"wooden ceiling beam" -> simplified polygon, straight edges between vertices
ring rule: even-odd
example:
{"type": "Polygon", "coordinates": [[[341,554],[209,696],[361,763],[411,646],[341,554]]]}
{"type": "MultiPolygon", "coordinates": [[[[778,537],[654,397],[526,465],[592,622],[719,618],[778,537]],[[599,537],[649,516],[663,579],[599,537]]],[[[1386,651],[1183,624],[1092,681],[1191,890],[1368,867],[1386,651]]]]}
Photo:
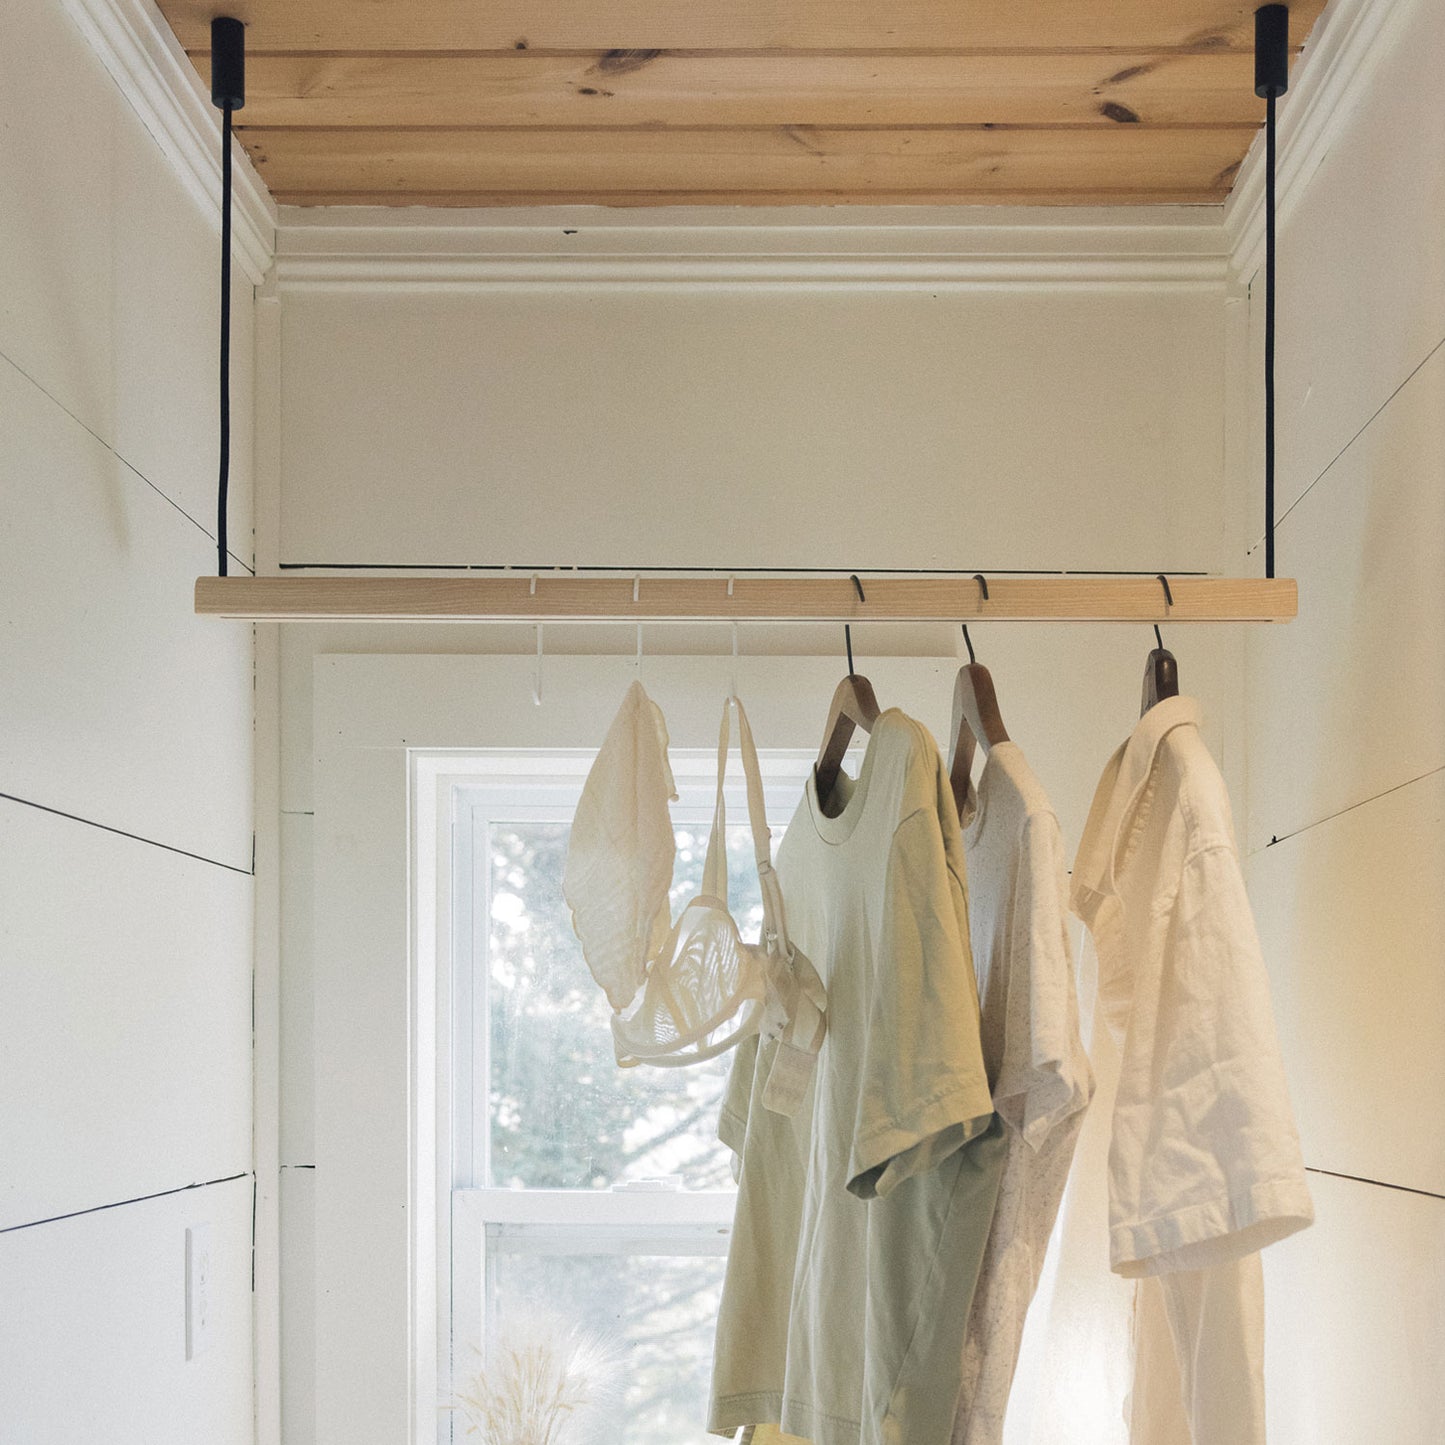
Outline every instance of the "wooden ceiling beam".
{"type": "MultiPolygon", "coordinates": [[[[1027,46],[1043,51],[1072,49],[1253,51],[1253,4],[1248,0],[1032,0],[1026,7],[1013,0],[731,0],[726,4],[680,4],[671,0],[427,0],[231,0],[224,9],[247,23],[249,55],[273,51],[477,51],[674,49],[845,50],[983,50],[1027,46]]],[[[206,49],[214,0],[161,0],[161,8],[187,50],[206,49]]],[[[1323,8],[1324,0],[1295,0],[1291,7],[1293,35],[1301,39],[1323,8]]]]}
{"type": "Polygon", "coordinates": [[[1042,189],[968,193],[932,190],[829,191],[820,189],[757,191],[752,190],[596,191],[578,189],[525,191],[450,190],[444,191],[291,190],[271,192],[278,205],[301,207],[412,207],[472,209],[595,206],[617,209],[643,209],[659,207],[866,207],[911,206],[944,207],[965,205],[1073,207],[1223,205],[1228,190],[1177,189],[1152,191],[1068,189],[1052,186],[1042,189]]]}
{"type": "Polygon", "coordinates": [[[1254,125],[1262,122],[1264,103],[1253,95],[1253,57],[1235,52],[1160,56],[1136,52],[1125,55],[866,56],[847,54],[795,56],[659,55],[646,63],[621,67],[597,53],[570,56],[260,55],[249,59],[247,106],[237,122],[245,128],[473,126],[712,126],[791,125],[897,127],[994,123],[1062,125],[1254,125]]]}
{"type": "Polygon", "coordinates": [[[362,129],[256,131],[247,135],[247,147],[263,179],[281,201],[308,193],[403,197],[424,193],[435,203],[447,204],[446,195],[653,193],[654,203],[675,201],[678,193],[712,193],[717,201],[731,201],[741,194],[788,196],[944,195],[959,202],[995,200],[1020,194],[1127,195],[1148,200],[1188,193],[1199,199],[1222,199],[1254,129],[1169,129],[1116,125],[1049,130],[966,129],[908,130],[795,127],[717,130],[643,129],[374,131],[362,129]]]}

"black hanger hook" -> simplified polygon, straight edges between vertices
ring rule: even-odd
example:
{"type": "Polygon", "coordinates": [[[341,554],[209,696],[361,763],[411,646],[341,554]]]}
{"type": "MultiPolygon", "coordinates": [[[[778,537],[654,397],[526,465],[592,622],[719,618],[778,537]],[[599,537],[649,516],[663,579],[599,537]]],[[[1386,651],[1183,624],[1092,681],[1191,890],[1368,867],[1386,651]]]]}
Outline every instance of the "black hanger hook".
{"type": "Polygon", "coordinates": [[[975,663],[976,659],[974,648],[970,638],[968,628],[966,624],[962,624],[962,631],[968,654],[970,664],[975,663]]]}
{"type": "Polygon", "coordinates": [[[1156,574],[1157,579],[1162,583],[1167,607],[1172,607],[1174,604],[1174,600],[1168,579],[1165,574],[1156,574]]]}
{"type": "MultiPolygon", "coordinates": [[[[851,677],[855,676],[851,638],[851,626],[845,622],[845,643],[848,661],[848,675],[851,677]]],[[[850,574],[850,578],[856,590],[860,602],[866,602],[864,590],[857,574],[850,574]]]]}
{"type": "Polygon", "coordinates": [[[982,600],[986,602],[989,600],[989,590],[987,581],[983,574],[977,573],[972,576],[979,583],[981,590],[982,600]]]}
{"type": "Polygon", "coordinates": [[[1156,638],[1156,643],[1159,650],[1165,650],[1160,632],[1159,625],[1156,623],[1154,627],[1156,638]]]}

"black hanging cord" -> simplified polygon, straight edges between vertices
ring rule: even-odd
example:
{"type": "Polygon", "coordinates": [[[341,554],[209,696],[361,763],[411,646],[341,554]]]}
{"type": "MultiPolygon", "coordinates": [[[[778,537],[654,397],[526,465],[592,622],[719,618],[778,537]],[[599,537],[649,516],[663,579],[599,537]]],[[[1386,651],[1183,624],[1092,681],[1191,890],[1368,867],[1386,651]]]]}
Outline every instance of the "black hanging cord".
{"type": "Polygon", "coordinates": [[[1255,94],[1266,99],[1265,225],[1266,229],[1264,369],[1265,417],[1265,572],[1268,579],[1275,576],[1275,306],[1276,282],[1276,162],[1277,156],[1276,99],[1287,91],[1289,8],[1283,4],[1268,4],[1256,10],[1255,94]]]}
{"type": "Polygon", "coordinates": [[[232,115],[245,104],[244,65],[244,25],[232,17],[216,17],[211,21],[212,101],[222,112],[220,326],[219,393],[219,463],[217,528],[218,576],[226,577],[228,554],[227,524],[230,447],[230,366],[232,231],[232,115]]]}
{"type": "Polygon", "coordinates": [[[976,657],[974,648],[968,630],[967,624],[962,624],[962,631],[968,655],[970,665],[976,662],[976,657]]]}

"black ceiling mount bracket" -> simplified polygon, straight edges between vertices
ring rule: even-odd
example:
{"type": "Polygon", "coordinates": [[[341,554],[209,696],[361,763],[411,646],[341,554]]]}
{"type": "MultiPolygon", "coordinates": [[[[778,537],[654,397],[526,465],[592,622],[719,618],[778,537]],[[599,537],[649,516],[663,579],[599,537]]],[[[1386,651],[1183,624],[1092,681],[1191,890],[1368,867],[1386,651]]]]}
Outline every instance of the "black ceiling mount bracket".
{"type": "Polygon", "coordinates": [[[211,25],[211,102],[219,109],[241,110],[245,103],[245,28],[243,22],[231,17],[222,16],[213,18],[211,25]]]}
{"type": "Polygon", "coordinates": [[[1264,370],[1265,576],[1275,577],[1275,306],[1276,284],[1276,180],[1277,158],[1276,101],[1288,88],[1289,9],[1285,4],[1266,4],[1255,11],[1255,94],[1266,100],[1265,224],[1266,228],[1264,370]]]}
{"type": "Polygon", "coordinates": [[[217,530],[218,576],[227,576],[227,510],[230,444],[230,363],[232,230],[232,114],[245,106],[245,47],[243,22],[231,17],[215,17],[211,23],[211,90],[213,104],[222,111],[220,328],[219,425],[219,466],[217,530]]]}
{"type": "Polygon", "coordinates": [[[1255,11],[1255,94],[1261,98],[1276,98],[1286,92],[1288,84],[1288,43],[1289,11],[1287,5],[1275,3],[1262,6],[1255,11]]]}

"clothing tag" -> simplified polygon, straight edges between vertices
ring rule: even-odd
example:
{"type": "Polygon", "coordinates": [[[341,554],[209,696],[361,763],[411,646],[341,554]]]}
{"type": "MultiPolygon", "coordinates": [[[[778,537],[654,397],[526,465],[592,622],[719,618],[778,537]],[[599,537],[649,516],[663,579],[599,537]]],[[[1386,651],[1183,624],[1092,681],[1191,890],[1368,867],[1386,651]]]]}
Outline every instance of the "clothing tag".
{"type": "Polygon", "coordinates": [[[773,1112],[788,1116],[795,1116],[806,1100],[818,1054],[797,1047],[785,1041],[780,1041],[763,1092],[762,1099],[764,1106],[773,1112]]]}

